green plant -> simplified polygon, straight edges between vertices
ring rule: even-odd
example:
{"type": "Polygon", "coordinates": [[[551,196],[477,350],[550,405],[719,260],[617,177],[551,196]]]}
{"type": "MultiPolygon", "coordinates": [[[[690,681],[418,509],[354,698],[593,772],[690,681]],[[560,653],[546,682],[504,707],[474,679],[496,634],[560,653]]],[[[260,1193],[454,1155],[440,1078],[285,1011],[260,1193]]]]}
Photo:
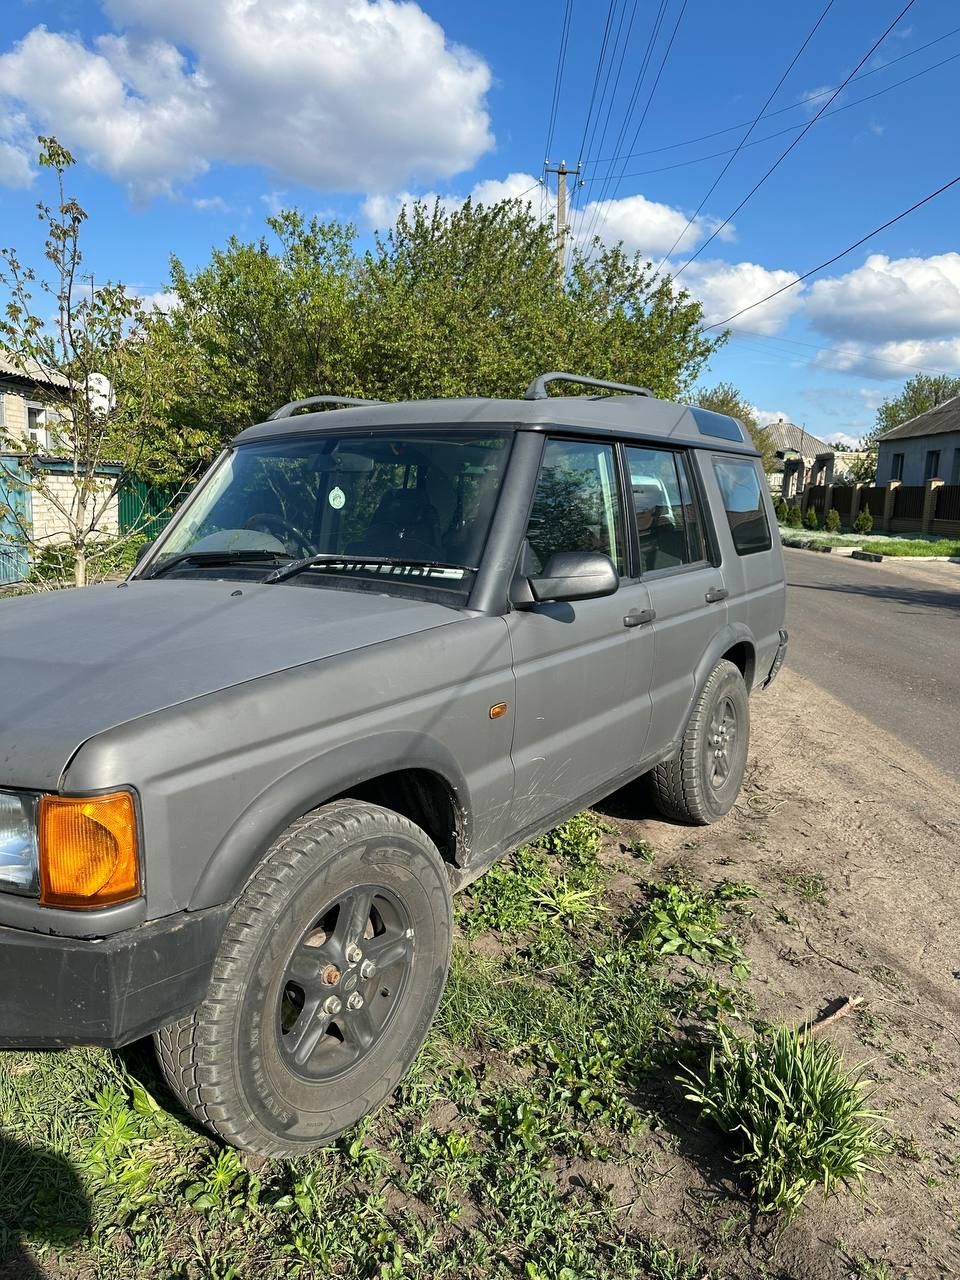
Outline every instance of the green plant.
{"type": "Polygon", "coordinates": [[[773,500],[773,505],[776,516],[779,523],[784,523],[788,512],[788,505],[782,495],[776,495],[773,500]]]}
{"type": "Polygon", "coordinates": [[[789,504],[786,517],[786,525],[791,528],[798,528],[802,527],[802,513],[800,507],[797,503],[789,504]]]}
{"type": "Polygon", "coordinates": [[[844,1185],[862,1186],[864,1176],[889,1146],[881,1125],[881,1116],[865,1106],[869,1087],[860,1070],[846,1071],[838,1048],[803,1031],[778,1026],[747,1042],[719,1028],[719,1045],[712,1050],[705,1076],[686,1068],[678,1079],[688,1087],[687,1098],[740,1146],[735,1161],[742,1168],[761,1212],[782,1211],[790,1217],[798,1211],[811,1188],[820,1185],[827,1196],[844,1185]]]}
{"type": "Polygon", "coordinates": [[[730,964],[736,976],[744,976],[748,970],[739,941],[725,929],[725,914],[730,907],[756,895],[756,890],[748,884],[724,882],[708,893],[679,873],[675,873],[672,879],[650,886],[651,898],[640,936],[641,944],[656,955],[683,955],[702,963],[711,961],[730,964]]]}
{"type": "Polygon", "coordinates": [[[824,528],[829,532],[839,532],[841,525],[841,519],[839,511],[835,508],[831,507],[827,512],[824,524],[824,528]]]}
{"type": "Polygon", "coordinates": [[[857,533],[869,533],[873,528],[874,522],[873,517],[868,507],[864,506],[859,512],[854,522],[854,528],[857,533]]]}
{"type": "Polygon", "coordinates": [[[803,526],[814,531],[819,528],[819,518],[815,506],[809,505],[803,515],[803,526]]]}

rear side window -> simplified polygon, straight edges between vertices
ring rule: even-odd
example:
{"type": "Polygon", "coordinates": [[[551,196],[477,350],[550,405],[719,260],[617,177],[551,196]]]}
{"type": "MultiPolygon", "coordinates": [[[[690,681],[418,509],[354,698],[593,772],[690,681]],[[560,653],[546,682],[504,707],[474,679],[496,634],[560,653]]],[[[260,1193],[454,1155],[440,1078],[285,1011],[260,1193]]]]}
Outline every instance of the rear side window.
{"type": "Polygon", "coordinates": [[[626,454],[633,505],[636,516],[642,574],[698,562],[704,560],[704,547],[701,526],[687,471],[685,458],[675,451],[644,447],[626,447],[626,454]]]}
{"type": "Polygon", "coordinates": [[[714,466],[736,551],[742,556],[769,550],[772,544],[757,468],[752,460],[733,458],[714,458],[714,466]]]}

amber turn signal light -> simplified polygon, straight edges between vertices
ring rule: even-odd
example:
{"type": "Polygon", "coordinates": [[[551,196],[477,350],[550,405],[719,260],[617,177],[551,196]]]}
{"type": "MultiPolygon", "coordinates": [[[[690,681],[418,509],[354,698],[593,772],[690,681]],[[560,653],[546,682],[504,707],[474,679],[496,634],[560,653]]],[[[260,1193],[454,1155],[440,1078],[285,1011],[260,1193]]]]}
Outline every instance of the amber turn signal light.
{"type": "Polygon", "coordinates": [[[90,797],[43,796],[39,808],[39,850],[41,901],[44,905],[87,909],[114,904],[136,897],[140,892],[136,818],[132,796],[125,791],[90,797]]]}

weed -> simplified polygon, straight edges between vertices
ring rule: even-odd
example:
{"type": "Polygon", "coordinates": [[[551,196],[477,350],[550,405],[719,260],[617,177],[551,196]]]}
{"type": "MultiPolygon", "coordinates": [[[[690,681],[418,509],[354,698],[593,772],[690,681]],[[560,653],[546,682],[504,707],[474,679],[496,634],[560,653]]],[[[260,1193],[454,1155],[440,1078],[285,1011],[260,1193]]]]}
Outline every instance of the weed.
{"type": "Polygon", "coordinates": [[[803,901],[821,904],[825,903],[827,894],[827,883],[823,875],[808,873],[797,873],[786,876],[782,881],[784,888],[803,901]]]}
{"type": "Polygon", "coordinates": [[[739,942],[724,928],[726,911],[757,893],[751,885],[723,882],[710,892],[705,892],[677,871],[671,879],[650,886],[651,897],[641,934],[642,945],[658,956],[682,955],[703,963],[718,962],[729,964],[737,977],[745,976],[748,970],[739,942]]]}
{"type": "Polygon", "coordinates": [[[760,1211],[796,1213],[811,1188],[819,1184],[827,1195],[846,1183],[861,1187],[865,1173],[873,1167],[872,1162],[890,1149],[876,1113],[864,1107],[868,1087],[859,1070],[847,1073],[838,1049],[826,1042],[789,1028],[774,1028],[748,1043],[719,1028],[720,1045],[712,1051],[705,1077],[688,1069],[678,1078],[690,1088],[686,1097],[738,1143],[742,1151],[736,1160],[746,1174],[760,1211]]]}

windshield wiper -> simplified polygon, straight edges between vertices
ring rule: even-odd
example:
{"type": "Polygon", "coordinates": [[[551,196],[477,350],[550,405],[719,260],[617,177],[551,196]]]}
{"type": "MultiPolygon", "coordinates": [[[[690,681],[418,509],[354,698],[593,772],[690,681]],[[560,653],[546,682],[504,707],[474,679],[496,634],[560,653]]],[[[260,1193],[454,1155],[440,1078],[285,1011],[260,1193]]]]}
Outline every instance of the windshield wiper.
{"type": "Polygon", "coordinates": [[[370,566],[395,566],[424,569],[456,570],[466,572],[477,572],[475,567],[440,561],[416,559],[402,556],[360,555],[347,555],[328,553],[319,553],[285,565],[273,571],[263,579],[264,583],[280,583],[296,576],[302,572],[316,566],[331,566],[336,565],[361,567],[370,566]]]}
{"type": "Polygon", "coordinates": [[[282,553],[266,550],[248,550],[198,551],[180,553],[162,561],[142,577],[151,578],[162,576],[172,569],[185,564],[207,565],[214,567],[221,565],[249,563],[279,563],[282,553]]]}

